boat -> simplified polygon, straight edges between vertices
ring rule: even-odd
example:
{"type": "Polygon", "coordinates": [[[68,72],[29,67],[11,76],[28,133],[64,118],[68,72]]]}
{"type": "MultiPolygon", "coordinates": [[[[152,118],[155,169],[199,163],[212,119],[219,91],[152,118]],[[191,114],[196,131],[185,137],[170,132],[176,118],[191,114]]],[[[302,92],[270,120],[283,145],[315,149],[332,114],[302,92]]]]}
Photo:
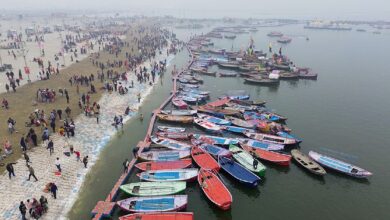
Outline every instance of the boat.
{"type": "Polygon", "coordinates": [[[219,62],[217,63],[220,68],[231,69],[237,69],[239,68],[239,64],[238,63],[224,62],[219,62]]]}
{"type": "Polygon", "coordinates": [[[192,123],[193,121],[193,117],[189,116],[179,116],[171,115],[161,114],[157,114],[157,116],[159,119],[160,120],[169,122],[184,123],[192,123]]]}
{"type": "Polygon", "coordinates": [[[326,174],[326,171],[316,162],[306,155],[304,154],[300,151],[296,149],[292,149],[294,150],[291,150],[291,154],[294,160],[298,163],[303,167],[312,173],[318,175],[322,176],[326,174]]]}
{"type": "Polygon", "coordinates": [[[223,130],[235,133],[243,134],[243,132],[255,132],[255,130],[250,129],[241,127],[233,126],[221,126],[221,127],[223,130]]]}
{"type": "Polygon", "coordinates": [[[164,212],[175,211],[180,210],[185,208],[187,204],[187,195],[176,195],[174,196],[170,196],[148,197],[133,197],[118,201],[117,204],[120,208],[126,211],[131,212],[164,212]]]}
{"type": "Polygon", "coordinates": [[[175,150],[170,150],[166,151],[151,151],[143,152],[139,154],[139,158],[144,160],[151,161],[173,161],[182,159],[190,156],[190,150],[181,150],[183,151],[175,150]]]}
{"type": "Polygon", "coordinates": [[[219,75],[221,77],[236,77],[238,74],[239,73],[231,72],[220,72],[219,75]]]}
{"type": "Polygon", "coordinates": [[[168,115],[183,116],[191,116],[196,114],[198,112],[195,110],[161,110],[161,113],[164,114],[168,115]]]}
{"type": "Polygon", "coordinates": [[[186,182],[180,181],[176,182],[141,182],[131,183],[123,185],[120,186],[120,189],[126,193],[132,196],[158,196],[171,195],[176,194],[185,190],[186,188],[186,182]]]}
{"type": "Polygon", "coordinates": [[[295,140],[297,143],[301,143],[303,141],[302,139],[297,137],[293,135],[283,131],[280,131],[276,133],[277,135],[284,138],[295,139],[295,140]]]}
{"type": "Polygon", "coordinates": [[[193,134],[193,137],[199,140],[201,140],[205,138],[207,139],[211,139],[215,144],[220,145],[225,145],[227,146],[231,144],[238,144],[239,141],[237,139],[231,138],[222,137],[206,135],[198,134],[193,134]]]}
{"type": "Polygon", "coordinates": [[[293,40],[291,38],[283,36],[284,37],[281,37],[278,39],[277,40],[278,43],[281,43],[286,44],[291,42],[293,40]]]}
{"type": "Polygon", "coordinates": [[[291,160],[291,156],[275,152],[264,150],[260,148],[255,148],[244,144],[240,146],[246,151],[252,155],[255,156],[260,159],[263,160],[274,163],[278,165],[285,166],[289,166],[291,160]]]}
{"type": "Polygon", "coordinates": [[[198,182],[202,190],[210,201],[218,207],[223,210],[227,210],[231,208],[232,200],[233,202],[232,196],[228,189],[227,188],[224,184],[213,171],[207,170],[202,168],[199,172],[198,175],[198,182]]]}
{"type": "Polygon", "coordinates": [[[192,108],[198,110],[198,112],[201,112],[209,114],[214,116],[223,118],[226,115],[232,116],[235,115],[239,115],[240,113],[239,111],[235,110],[224,109],[217,107],[213,107],[206,104],[206,105],[195,107],[192,108]]]}
{"type": "Polygon", "coordinates": [[[360,178],[367,178],[373,175],[372,174],[372,173],[364,169],[348,163],[328,156],[320,154],[316,152],[312,151],[309,152],[309,157],[321,165],[327,168],[346,174],[353,177],[360,178]]]}
{"type": "Polygon", "coordinates": [[[244,120],[237,118],[229,116],[225,116],[225,118],[230,121],[231,121],[232,124],[240,127],[247,128],[251,129],[254,128],[254,125],[244,120]]]}
{"type": "Polygon", "coordinates": [[[273,31],[269,33],[268,32],[267,36],[272,37],[282,37],[283,35],[283,33],[277,31],[273,31]]]}
{"type": "Polygon", "coordinates": [[[205,151],[211,155],[216,157],[221,156],[231,156],[231,152],[228,150],[224,148],[220,147],[210,144],[202,144],[200,147],[201,149],[205,151]]]}
{"type": "Polygon", "coordinates": [[[262,106],[266,104],[266,101],[260,100],[230,100],[230,102],[235,103],[241,105],[251,106],[253,105],[258,106],[262,106]]]}
{"type": "Polygon", "coordinates": [[[193,220],[193,213],[189,212],[158,212],[156,213],[139,213],[131,214],[120,217],[119,216],[119,220],[193,220]]]}
{"type": "Polygon", "coordinates": [[[206,69],[202,68],[191,68],[192,71],[197,73],[211,76],[216,76],[217,71],[211,72],[206,69]]]}
{"type": "Polygon", "coordinates": [[[212,108],[219,107],[226,105],[230,100],[227,98],[223,99],[219,99],[215,101],[207,103],[206,106],[211,108],[212,106],[212,108]]]}
{"type": "Polygon", "coordinates": [[[297,141],[295,139],[287,138],[282,137],[268,134],[257,133],[245,131],[242,133],[249,138],[257,140],[262,141],[269,143],[281,144],[286,145],[293,145],[297,144],[297,141]]]}
{"type": "Polygon", "coordinates": [[[184,181],[192,181],[196,177],[198,173],[198,169],[196,168],[188,168],[186,169],[181,169],[161,170],[155,170],[145,171],[136,175],[143,181],[158,182],[160,181],[163,182],[184,181]]]}
{"type": "Polygon", "coordinates": [[[280,75],[280,79],[289,80],[294,80],[299,78],[299,74],[294,72],[281,72],[280,75]]]}
{"type": "Polygon", "coordinates": [[[229,145],[229,149],[232,153],[233,158],[239,163],[247,169],[260,176],[264,176],[265,175],[266,167],[259,161],[247,152],[240,148],[235,145],[229,145]],[[254,164],[256,164],[256,168],[255,166],[254,164]]]}
{"type": "Polygon", "coordinates": [[[183,101],[184,100],[178,97],[174,97],[173,99],[172,97],[172,104],[176,107],[180,109],[186,109],[188,108],[188,104],[187,103],[183,101]]]}
{"type": "Polygon", "coordinates": [[[182,95],[178,96],[181,100],[187,103],[194,104],[199,103],[197,102],[201,101],[199,97],[190,96],[189,94],[180,94],[182,95]]]}
{"type": "Polygon", "coordinates": [[[217,171],[218,172],[220,168],[220,167],[216,160],[207,152],[201,148],[197,146],[193,146],[191,152],[192,157],[197,165],[201,168],[204,169],[217,171]]]}
{"type": "Polygon", "coordinates": [[[219,156],[218,158],[218,162],[223,170],[235,179],[239,181],[241,183],[247,186],[252,187],[256,187],[259,183],[261,179],[256,175],[251,172],[241,165],[236,162],[231,158],[230,158],[223,156],[219,156]]]}
{"type": "Polygon", "coordinates": [[[278,85],[280,83],[279,80],[275,79],[264,78],[260,79],[250,78],[244,78],[244,80],[246,83],[250,83],[262,85],[278,85]]]}
{"type": "Polygon", "coordinates": [[[159,131],[168,132],[185,132],[186,129],[185,128],[177,127],[161,126],[159,126],[157,127],[159,131]]]}
{"type": "Polygon", "coordinates": [[[236,37],[236,35],[224,35],[224,38],[229,39],[235,39],[236,37]]]}
{"type": "Polygon", "coordinates": [[[156,137],[157,136],[151,136],[151,138],[150,138],[152,142],[162,147],[163,147],[174,150],[190,150],[192,146],[186,143],[177,141],[172,139],[156,137]]]}
{"type": "Polygon", "coordinates": [[[191,134],[180,132],[156,132],[157,137],[162,138],[167,138],[177,140],[189,140],[191,136],[191,134]]]}
{"type": "Polygon", "coordinates": [[[243,144],[247,145],[251,147],[258,148],[269,151],[279,151],[284,149],[284,145],[280,144],[269,143],[262,141],[250,139],[246,139],[240,138],[239,141],[240,145],[243,144]]]}
{"type": "Polygon", "coordinates": [[[318,76],[318,74],[310,71],[306,72],[299,72],[299,78],[302,79],[308,79],[317,80],[318,76]]]}
{"type": "Polygon", "coordinates": [[[202,119],[215,124],[218,125],[230,125],[231,123],[230,121],[215,117],[211,116],[205,114],[197,113],[198,118],[202,119]]]}
{"type": "Polygon", "coordinates": [[[135,164],[135,167],[142,171],[153,170],[158,170],[177,169],[183,169],[191,166],[192,164],[192,160],[190,159],[182,159],[184,160],[166,161],[157,161],[143,162],[135,164]]]}
{"type": "Polygon", "coordinates": [[[194,118],[194,123],[207,131],[212,132],[219,132],[221,131],[221,127],[217,125],[206,120],[205,120],[198,118],[194,118]]]}

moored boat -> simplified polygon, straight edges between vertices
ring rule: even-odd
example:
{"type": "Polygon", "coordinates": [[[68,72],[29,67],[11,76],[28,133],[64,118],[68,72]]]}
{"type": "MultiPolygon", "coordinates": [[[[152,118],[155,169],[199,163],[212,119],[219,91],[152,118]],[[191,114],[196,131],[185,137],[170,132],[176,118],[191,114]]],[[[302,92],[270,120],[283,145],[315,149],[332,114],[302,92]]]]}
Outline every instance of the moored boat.
{"type": "Polygon", "coordinates": [[[316,162],[308,156],[304,154],[300,151],[296,149],[292,149],[294,150],[291,150],[291,154],[294,160],[298,163],[303,167],[312,173],[318,175],[322,176],[326,174],[326,171],[316,162]]]}
{"type": "Polygon", "coordinates": [[[229,149],[232,153],[233,158],[247,169],[260,176],[264,176],[265,175],[266,167],[259,161],[247,152],[240,148],[234,145],[229,145],[229,149]]]}
{"type": "Polygon", "coordinates": [[[159,126],[157,127],[159,131],[166,132],[185,132],[186,129],[185,128],[177,127],[161,126],[159,126]]]}
{"type": "Polygon", "coordinates": [[[173,196],[169,196],[149,197],[133,197],[126,199],[118,201],[117,204],[120,208],[126,211],[131,212],[164,212],[175,211],[180,210],[185,208],[187,204],[187,195],[177,195],[173,196]]]}
{"type": "Polygon", "coordinates": [[[313,151],[309,151],[309,157],[311,158],[321,165],[327,168],[329,168],[356,178],[367,178],[373,175],[372,174],[372,173],[364,169],[351,164],[331,157],[324,155],[318,153],[313,151]]]}
{"type": "Polygon", "coordinates": [[[223,119],[211,116],[205,114],[197,113],[198,118],[202,119],[215,124],[218,125],[230,125],[231,123],[232,122],[223,119]]]}
{"type": "Polygon", "coordinates": [[[256,175],[251,172],[241,165],[236,162],[231,158],[230,158],[223,156],[219,156],[218,158],[218,162],[223,170],[226,172],[235,179],[239,181],[241,183],[247,186],[252,187],[256,187],[259,183],[261,179],[256,175]]]}
{"type": "Polygon", "coordinates": [[[185,190],[186,188],[186,182],[180,181],[176,182],[141,182],[131,183],[123,185],[120,186],[120,189],[126,193],[133,196],[160,196],[176,194],[185,190]]]}
{"type": "Polygon", "coordinates": [[[201,140],[205,138],[207,139],[211,139],[215,144],[220,145],[224,145],[237,144],[239,141],[237,139],[231,138],[222,137],[206,135],[198,134],[193,134],[193,137],[199,140],[201,140]]]}
{"type": "Polygon", "coordinates": [[[221,126],[221,127],[223,130],[235,133],[243,134],[243,132],[255,132],[255,130],[250,129],[241,127],[233,126],[221,126]]]}
{"type": "Polygon", "coordinates": [[[160,182],[158,181],[164,182],[185,181],[191,181],[197,176],[198,170],[197,168],[189,168],[185,169],[181,169],[161,170],[155,170],[145,171],[141,173],[137,174],[141,180],[145,181],[156,182],[160,182]]]}
{"type": "Polygon", "coordinates": [[[186,143],[177,141],[172,139],[166,138],[162,138],[154,136],[153,136],[150,138],[153,143],[166,148],[176,150],[190,150],[192,146],[186,143]]]}
{"type": "Polygon", "coordinates": [[[291,160],[291,156],[289,155],[282,154],[275,152],[265,150],[258,148],[251,147],[246,145],[241,145],[242,148],[252,155],[257,157],[257,158],[283,166],[289,166],[291,160]]]}
{"type": "Polygon", "coordinates": [[[161,110],[161,113],[164,114],[168,115],[183,116],[189,116],[194,115],[198,112],[195,110],[161,110]]]}
{"type": "Polygon", "coordinates": [[[295,139],[287,138],[282,137],[273,135],[260,133],[256,133],[245,131],[242,133],[249,138],[253,139],[270,143],[280,144],[287,145],[292,145],[297,144],[297,141],[295,139]]]}
{"type": "Polygon", "coordinates": [[[221,209],[223,210],[227,210],[231,208],[232,200],[233,202],[232,196],[228,189],[227,188],[214,172],[202,168],[199,172],[198,175],[198,182],[201,188],[209,200],[221,209]]]}
{"type": "Polygon", "coordinates": [[[197,146],[193,146],[191,152],[192,157],[197,165],[202,168],[208,170],[213,170],[218,172],[220,168],[220,167],[216,160],[207,152],[201,148],[197,146]]]}
{"type": "Polygon", "coordinates": [[[251,83],[261,85],[277,85],[281,82],[279,80],[275,79],[262,78],[262,79],[246,78],[244,78],[244,81],[248,83],[251,83]]]}
{"type": "Polygon", "coordinates": [[[174,97],[173,99],[172,97],[172,104],[176,107],[180,109],[186,109],[188,108],[188,104],[187,103],[183,101],[184,100],[178,97],[174,97]]]}
{"type": "Polygon", "coordinates": [[[151,151],[143,152],[139,154],[139,158],[144,160],[151,161],[173,161],[182,159],[190,156],[190,150],[181,150],[183,151],[175,150],[170,150],[166,151],[151,151]]]}
{"type": "Polygon", "coordinates": [[[232,124],[240,127],[247,128],[251,129],[254,128],[254,125],[244,120],[237,118],[229,116],[224,117],[232,123],[232,124]]]}
{"type": "Polygon", "coordinates": [[[119,216],[119,220],[193,220],[193,213],[189,212],[158,212],[156,213],[139,213],[131,214],[120,217],[119,216]]]}
{"type": "Polygon", "coordinates": [[[157,116],[159,119],[159,120],[171,122],[182,123],[192,123],[193,121],[193,117],[189,116],[181,116],[169,115],[161,114],[157,114],[157,116]]]}
{"type": "Polygon", "coordinates": [[[202,118],[194,118],[194,123],[207,131],[212,132],[219,132],[221,131],[221,127],[217,125],[206,120],[200,119],[202,118]]]}
{"type": "Polygon", "coordinates": [[[279,151],[284,149],[284,145],[280,144],[267,143],[267,142],[257,140],[249,139],[239,139],[240,145],[242,146],[243,144],[248,146],[265,150],[270,151],[279,151]]]}
{"type": "Polygon", "coordinates": [[[156,135],[161,138],[167,138],[177,140],[186,140],[190,139],[191,135],[191,134],[180,132],[156,132],[156,135]]]}
{"type": "Polygon", "coordinates": [[[191,166],[192,164],[192,160],[190,159],[182,159],[184,160],[166,161],[155,161],[143,162],[135,164],[135,167],[143,171],[152,170],[159,170],[178,169],[183,169],[191,166]]]}

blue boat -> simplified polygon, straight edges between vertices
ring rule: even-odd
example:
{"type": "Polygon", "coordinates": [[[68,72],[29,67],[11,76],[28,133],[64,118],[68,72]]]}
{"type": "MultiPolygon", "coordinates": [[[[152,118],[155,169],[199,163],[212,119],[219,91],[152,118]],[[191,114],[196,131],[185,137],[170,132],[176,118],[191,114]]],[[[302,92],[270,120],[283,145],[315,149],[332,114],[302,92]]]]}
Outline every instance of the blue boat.
{"type": "Polygon", "coordinates": [[[272,114],[272,115],[261,113],[254,112],[250,112],[246,111],[248,112],[244,112],[244,117],[252,119],[267,120],[274,122],[277,122],[282,120],[281,117],[272,114]]]}
{"type": "Polygon", "coordinates": [[[218,147],[214,145],[206,144],[204,144],[200,146],[200,148],[206,151],[213,156],[217,157],[220,156],[230,156],[231,154],[232,153],[228,150],[220,147],[218,147]]]}
{"type": "Polygon", "coordinates": [[[126,199],[118,201],[117,205],[122,209],[129,212],[140,212],[144,213],[155,212],[162,212],[175,211],[180,210],[186,207],[187,203],[187,195],[177,195],[173,196],[169,196],[149,197],[133,197],[126,199]]]}
{"type": "Polygon", "coordinates": [[[230,125],[231,123],[230,121],[215,117],[211,116],[205,114],[197,113],[198,117],[209,122],[219,125],[230,125]]]}
{"type": "Polygon", "coordinates": [[[246,131],[249,132],[255,132],[255,130],[241,127],[233,126],[223,126],[222,129],[223,129],[230,132],[237,133],[241,134],[246,131]]]}
{"type": "Polygon", "coordinates": [[[204,139],[202,138],[210,139],[216,143],[214,144],[221,145],[228,145],[232,144],[234,145],[238,144],[239,141],[237,139],[229,138],[220,137],[207,135],[197,134],[193,134],[193,137],[197,139],[204,139]]]}
{"type": "Polygon", "coordinates": [[[261,180],[258,176],[254,174],[238,163],[233,160],[232,158],[228,158],[224,156],[220,156],[219,158],[218,156],[218,162],[223,170],[226,172],[241,183],[242,183],[247,186],[252,187],[256,187],[260,181],[261,180]]]}
{"type": "Polygon", "coordinates": [[[158,182],[162,182],[183,181],[189,181],[195,179],[198,173],[198,169],[196,168],[190,168],[186,169],[182,169],[162,170],[153,170],[142,172],[138,174],[137,174],[142,181],[158,182]]]}
{"type": "Polygon", "coordinates": [[[277,131],[277,135],[281,137],[286,138],[294,139],[298,142],[296,143],[300,143],[304,140],[302,139],[297,137],[286,132],[282,131],[278,132],[277,131]]]}
{"type": "Polygon", "coordinates": [[[259,148],[264,150],[273,151],[279,151],[284,149],[284,145],[280,144],[269,143],[256,140],[250,139],[239,139],[240,143],[240,144],[244,144],[251,147],[255,148],[259,148]]]}

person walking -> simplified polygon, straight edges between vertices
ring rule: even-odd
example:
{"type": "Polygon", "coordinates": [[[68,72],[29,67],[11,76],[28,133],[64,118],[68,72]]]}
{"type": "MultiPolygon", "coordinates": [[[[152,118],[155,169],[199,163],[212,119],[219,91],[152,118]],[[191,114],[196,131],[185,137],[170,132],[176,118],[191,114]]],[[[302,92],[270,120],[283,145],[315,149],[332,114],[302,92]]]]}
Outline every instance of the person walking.
{"type": "Polygon", "coordinates": [[[129,162],[127,158],[123,163],[124,173],[127,173],[128,172],[128,168],[129,162]]]}
{"type": "Polygon", "coordinates": [[[54,134],[55,132],[56,123],[55,125],[55,119],[51,120],[51,121],[50,125],[53,131],[54,134]]]}
{"type": "Polygon", "coordinates": [[[55,200],[57,197],[56,197],[58,189],[58,188],[55,183],[51,183],[50,190],[50,191],[52,194],[55,200]]]}
{"type": "Polygon", "coordinates": [[[27,165],[29,173],[28,181],[30,181],[31,176],[35,178],[36,181],[38,181],[37,177],[35,176],[35,172],[33,168],[31,167],[33,166],[27,165]]]}
{"type": "Polygon", "coordinates": [[[58,172],[62,173],[60,172],[62,172],[61,167],[60,159],[57,157],[55,162],[56,168],[57,166],[58,172]]]}
{"type": "Polygon", "coordinates": [[[21,201],[19,207],[20,212],[22,216],[22,220],[26,220],[26,216],[27,208],[25,204],[24,205],[23,201],[21,201]]]}
{"type": "Polygon", "coordinates": [[[26,162],[27,167],[29,162],[30,163],[31,163],[30,159],[26,152],[24,152],[23,155],[26,162]]]}
{"type": "Polygon", "coordinates": [[[76,156],[76,160],[77,162],[81,161],[80,158],[80,152],[78,151],[74,151],[74,152],[76,156]]]}
{"type": "Polygon", "coordinates": [[[88,156],[85,156],[82,161],[84,165],[85,168],[87,168],[88,158],[88,156]]]}
{"type": "Polygon", "coordinates": [[[49,149],[50,157],[54,152],[54,144],[52,140],[51,139],[48,143],[47,149],[49,149]]]}
{"type": "Polygon", "coordinates": [[[20,144],[23,152],[26,152],[27,150],[27,145],[25,140],[24,135],[23,135],[20,140],[20,144]]]}
{"type": "Polygon", "coordinates": [[[7,170],[9,175],[9,179],[11,179],[11,175],[13,175],[15,177],[14,169],[13,165],[17,163],[8,163],[6,166],[6,170],[7,170]]]}
{"type": "Polygon", "coordinates": [[[59,117],[59,120],[62,120],[62,111],[63,110],[59,109],[58,108],[57,113],[59,117]]]}

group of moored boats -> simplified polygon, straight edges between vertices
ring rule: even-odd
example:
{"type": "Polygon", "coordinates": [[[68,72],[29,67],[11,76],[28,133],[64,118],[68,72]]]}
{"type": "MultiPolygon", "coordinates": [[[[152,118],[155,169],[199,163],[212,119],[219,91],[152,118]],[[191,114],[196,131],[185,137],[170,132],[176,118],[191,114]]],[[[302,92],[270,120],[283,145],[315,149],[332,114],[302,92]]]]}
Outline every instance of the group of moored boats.
{"type": "Polygon", "coordinates": [[[209,101],[209,92],[199,88],[203,80],[192,70],[199,67],[192,67],[189,71],[177,76],[178,87],[180,90],[175,93],[167,109],[161,110],[157,115],[160,124],[155,126],[155,131],[150,138],[152,144],[150,148],[142,152],[138,156],[139,163],[134,166],[142,172],[137,174],[139,181],[121,185],[120,189],[131,197],[117,202],[118,206],[125,211],[135,213],[119,218],[123,219],[193,219],[193,213],[187,212],[175,212],[185,209],[188,203],[188,196],[183,194],[187,187],[187,182],[196,181],[209,201],[222,210],[227,210],[231,208],[233,199],[229,189],[221,179],[221,174],[227,175],[239,184],[245,187],[257,187],[264,177],[268,165],[281,166],[289,166],[292,159],[300,166],[312,174],[323,176],[327,173],[326,169],[333,170],[358,178],[366,178],[372,175],[370,172],[349,163],[312,151],[306,154],[299,150],[299,144],[303,140],[291,134],[291,129],[286,126],[287,118],[266,108],[265,101],[250,100],[250,96],[244,91],[229,91],[217,100],[209,101]],[[197,132],[187,132],[190,124],[194,125],[192,129],[201,129],[197,132]],[[186,127],[180,127],[181,123],[186,127]]]}

